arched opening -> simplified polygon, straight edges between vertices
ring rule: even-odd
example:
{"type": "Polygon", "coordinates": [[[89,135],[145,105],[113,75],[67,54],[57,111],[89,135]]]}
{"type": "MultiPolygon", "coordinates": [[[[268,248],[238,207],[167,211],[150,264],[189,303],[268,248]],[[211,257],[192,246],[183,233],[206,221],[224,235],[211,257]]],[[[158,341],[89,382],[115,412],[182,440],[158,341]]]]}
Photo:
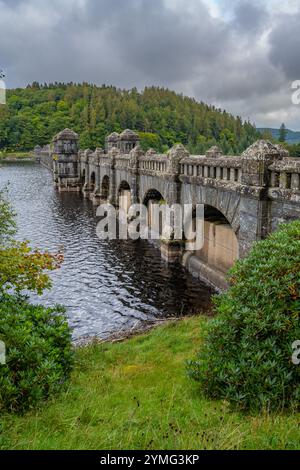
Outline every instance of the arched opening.
{"type": "Polygon", "coordinates": [[[85,183],[86,173],[84,168],[81,173],[81,185],[83,186],[85,183]]]}
{"type": "Polygon", "coordinates": [[[120,209],[124,210],[127,215],[129,209],[131,205],[131,189],[127,181],[122,181],[119,187],[118,192],[118,204],[120,209]]]}
{"type": "Polygon", "coordinates": [[[93,173],[92,171],[90,178],[90,191],[93,192],[95,191],[96,176],[94,171],[93,173]]]}
{"type": "Polygon", "coordinates": [[[143,203],[148,209],[148,225],[151,230],[159,233],[160,237],[163,233],[164,226],[163,219],[163,215],[162,211],[159,211],[159,220],[156,220],[156,213],[159,205],[165,205],[165,201],[162,195],[158,190],[154,189],[149,189],[144,198],[143,203]]]}
{"type": "Polygon", "coordinates": [[[230,223],[224,215],[217,209],[209,205],[205,205],[204,210],[204,247],[196,253],[199,258],[207,264],[224,273],[228,271],[239,258],[239,246],[237,237],[230,223]]]}
{"type": "Polygon", "coordinates": [[[108,175],[104,176],[102,180],[101,191],[101,195],[103,200],[107,200],[109,196],[109,192],[110,182],[108,175]]]}

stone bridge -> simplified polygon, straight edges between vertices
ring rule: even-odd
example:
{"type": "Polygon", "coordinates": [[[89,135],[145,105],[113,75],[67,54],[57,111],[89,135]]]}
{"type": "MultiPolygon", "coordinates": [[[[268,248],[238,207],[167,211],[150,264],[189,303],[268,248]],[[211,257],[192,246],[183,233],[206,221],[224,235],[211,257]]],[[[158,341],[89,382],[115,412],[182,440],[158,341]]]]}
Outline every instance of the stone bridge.
{"type": "Polygon", "coordinates": [[[266,141],[257,141],[240,156],[224,156],[218,147],[213,147],[204,155],[190,155],[183,145],[176,145],[166,154],[159,154],[149,149],[145,154],[140,147],[138,135],[128,129],[120,134],[113,133],[106,140],[105,149],[98,148],[94,151],[89,150],[81,151],[78,147],[78,135],[67,128],[54,138],[52,146],[44,148],[36,147],[35,151],[36,157],[53,171],[55,185],[59,191],[80,191],[95,204],[107,201],[115,206],[119,206],[120,196],[126,196],[127,204],[138,203],[150,204],[154,201],[164,200],[167,204],[203,204],[205,208],[205,241],[203,249],[196,253],[186,252],[181,243],[179,250],[174,248],[176,244],[163,248],[164,254],[170,257],[180,254],[180,259],[194,274],[206,280],[218,288],[226,288],[225,273],[238,258],[245,256],[254,242],[264,238],[278,227],[279,223],[288,222],[300,218],[300,159],[292,159],[282,147],[266,141]]]}

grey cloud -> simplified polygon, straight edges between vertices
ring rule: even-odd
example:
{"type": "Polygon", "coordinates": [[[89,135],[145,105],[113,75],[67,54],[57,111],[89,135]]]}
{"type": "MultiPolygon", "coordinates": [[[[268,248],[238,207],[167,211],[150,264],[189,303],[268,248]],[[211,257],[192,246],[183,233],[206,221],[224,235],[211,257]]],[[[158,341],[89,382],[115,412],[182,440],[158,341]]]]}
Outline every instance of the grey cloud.
{"type": "Polygon", "coordinates": [[[286,75],[287,79],[291,80],[291,81],[300,79],[300,62],[299,58],[300,52],[300,8],[297,14],[284,15],[279,18],[276,25],[270,34],[270,43],[271,47],[270,56],[272,63],[276,66],[282,68],[286,75]]]}
{"type": "Polygon", "coordinates": [[[298,33],[299,19],[286,16],[272,16],[259,1],[235,0],[231,20],[211,16],[207,7],[201,0],[189,0],[194,2],[193,14],[182,6],[169,8],[163,0],[51,0],[16,0],[5,2],[0,0],[1,13],[0,20],[0,68],[6,69],[9,86],[22,85],[34,81],[88,81],[100,84],[105,83],[127,88],[135,86],[139,88],[152,84],[169,87],[204,101],[223,106],[246,117],[251,113],[251,118],[274,115],[274,106],[281,109],[287,96],[285,74],[291,76],[299,70],[298,53],[300,37],[298,33]],[[261,39],[268,28],[273,28],[268,40],[271,50],[269,56],[268,45],[261,39]],[[277,92],[282,97],[280,103],[273,99],[277,92]],[[298,47],[291,48],[293,41],[298,47]]]}
{"type": "Polygon", "coordinates": [[[222,53],[222,49],[228,42],[229,37],[228,32],[220,22],[212,19],[203,5],[199,5],[198,14],[195,18],[183,12],[175,12],[169,11],[165,8],[159,8],[163,3],[159,0],[153,0],[150,7],[148,1],[144,0],[130,12],[125,22],[120,21],[111,28],[109,35],[119,52],[128,64],[137,68],[144,74],[156,80],[174,83],[187,79],[193,75],[201,64],[210,63],[214,60],[218,60],[222,53]]]}
{"type": "Polygon", "coordinates": [[[269,24],[270,19],[268,14],[265,8],[260,4],[254,2],[250,2],[243,0],[236,5],[234,12],[234,17],[233,26],[239,31],[244,33],[253,35],[255,32],[259,32],[269,24]]]}

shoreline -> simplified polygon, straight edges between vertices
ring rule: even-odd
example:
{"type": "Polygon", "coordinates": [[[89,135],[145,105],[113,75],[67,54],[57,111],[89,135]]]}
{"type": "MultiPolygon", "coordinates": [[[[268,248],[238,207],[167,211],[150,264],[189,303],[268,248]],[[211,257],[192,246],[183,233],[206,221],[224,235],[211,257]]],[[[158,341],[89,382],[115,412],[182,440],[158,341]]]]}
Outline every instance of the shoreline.
{"type": "Polygon", "coordinates": [[[180,317],[171,317],[163,319],[152,320],[138,321],[139,325],[135,325],[130,329],[122,329],[119,331],[114,332],[103,338],[97,335],[84,337],[73,340],[73,345],[75,349],[81,348],[107,343],[111,344],[116,343],[120,343],[132,338],[142,335],[151,331],[160,326],[162,326],[188,318],[190,318],[193,316],[184,316],[180,317]]]}
{"type": "Polygon", "coordinates": [[[33,153],[31,152],[17,153],[19,152],[11,152],[5,153],[0,152],[0,163],[5,162],[10,162],[29,161],[33,161],[33,163],[36,159],[33,153]]]}
{"type": "Polygon", "coordinates": [[[18,162],[29,162],[27,161],[34,162],[36,158],[28,156],[30,157],[5,157],[1,158],[0,156],[0,163],[18,162]]]}

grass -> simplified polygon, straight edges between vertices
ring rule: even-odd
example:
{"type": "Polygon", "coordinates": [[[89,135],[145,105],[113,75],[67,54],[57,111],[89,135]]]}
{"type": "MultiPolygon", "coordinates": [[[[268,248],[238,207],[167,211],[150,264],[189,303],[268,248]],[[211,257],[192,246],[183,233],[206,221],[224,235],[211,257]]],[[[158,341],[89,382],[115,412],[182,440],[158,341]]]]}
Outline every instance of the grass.
{"type": "Polygon", "coordinates": [[[0,419],[0,449],[157,449],[161,450],[202,449],[300,449],[299,414],[256,415],[252,416],[230,411],[227,402],[213,402],[202,397],[195,383],[191,382],[185,375],[185,360],[191,358],[199,345],[204,324],[207,320],[200,317],[194,317],[171,323],[155,329],[149,333],[120,343],[91,345],[76,351],[76,367],[67,390],[38,409],[23,416],[4,415],[0,419]]]}

